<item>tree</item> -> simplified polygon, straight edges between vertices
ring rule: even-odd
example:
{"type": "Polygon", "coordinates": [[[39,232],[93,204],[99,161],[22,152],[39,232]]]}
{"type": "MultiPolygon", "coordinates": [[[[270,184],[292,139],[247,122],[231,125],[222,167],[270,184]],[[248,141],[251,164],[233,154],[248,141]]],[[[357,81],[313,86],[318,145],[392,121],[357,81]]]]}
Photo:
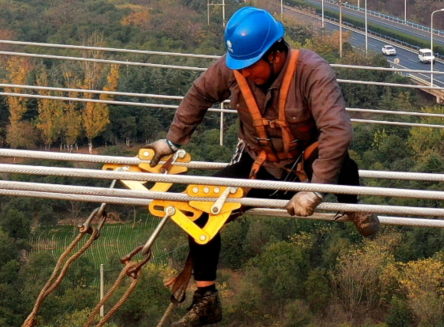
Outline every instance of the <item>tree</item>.
{"type": "Polygon", "coordinates": [[[260,276],[257,282],[263,289],[269,300],[273,301],[277,307],[280,307],[289,301],[295,299],[300,299],[304,297],[304,283],[307,277],[310,265],[307,252],[302,247],[283,241],[268,246],[260,256],[251,260],[250,265],[260,270],[260,276]]]}
{"type": "Polygon", "coordinates": [[[384,297],[392,288],[396,275],[393,271],[395,260],[391,253],[393,248],[399,243],[399,236],[395,235],[387,235],[374,241],[366,240],[365,246],[355,246],[346,251],[339,256],[336,268],[332,273],[331,277],[333,285],[333,289],[337,291],[337,296],[344,309],[355,319],[361,319],[364,312],[371,312],[379,308],[383,303],[384,297]]]}
{"type": "MultiPolygon", "coordinates": [[[[69,151],[72,152],[73,146],[76,142],[81,133],[82,119],[81,113],[76,102],[72,101],[63,102],[62,131],[64,137],[64,141],[69,151]]],[[[78,78],[67,65],[62,65],[61,69],[64,80],[64,82],[68,88],[76,88],[81,84],[78,78]]],[[[69,97],[76,98],[79,96],[79,92],[72,92],[74,91],[68,93],[69,97]]]]}
{"type": "MultiPolygon", "coordinates": [[[[100,103],[88,102],[82,111],[83,124],[89,144],[89,152],[92,153],[92,139],[97,136],[106,129],[106,127],[109,122],[109,105],[105,103],[100,103]]],[[[110,71],[107,77],[107,84],[103,89],[106,91],[116,91],[119,76],[118,65],[111,65],[110,71]]],[[[99,67],[92,65],[94,67],[90,70],[86,69],[87,75],[83,88],[88,89],[94,89],[94,85],[96,85],[99,73],[99,67]]],[[[100,100],[109,100],[113,99],[113,95],[104,94],[99,95],[100,100]]],[[[92,99],[92,94],[86,93],[84,97],[88,99],[92,99]]]]}
{"type": "MultiPolygon", "coordinates": [[[[424,156],[425,153],[429,152],[444,153],[444,145],[442,141],[444,134],[443,129],[439,128],[416,127],[412,127],[410,131],[410,137],[408,141],[415,153],[415,158],[419,159],[419,158],[424,156]]],[[[444,113],[444,106],[427,106],[422,108],[422,112],[427,113],[440,114],[444,113]]],[[[424,124],[441,124],[441,118],[429,117],[422,117],[420,122],[424,124]]]]}
{"type": "MultiPolygon", "coordinates": [[[[49,150],[52,144],[60,135],[62,129],[63,115],[63,105],[57,101],[50,99],[38,99],[38,109],[39,115],[37,125],[41,132],[46,149],[49,150]]],[[[40,73],[37,77],[37,84],[40,86],[48,86],[49,84],[48,74],[45,68],[41,67],[40,73]]],[[[55,92],[55,94],[47,90],[39,90],[39,94],[43,96],[56,95],[60,96],[60,92],[55,92]]]]}
{"type": "Polygon", "coordinates": [[[24,214],[24,213],[14,209],[10,209],[2,220],[1,223],[2,229],[9,234],[10,237],[14,239],[27,239],[30,233],[31,219],[24,214]]]}
{"type": "MultiPolygon", "coordinates": [[[[23,116],[27,111],[27,101],[25,97],[7,96],[7,102],[9,107],[10,117],[10,124],[7,128],[7,143],[9,143],[11,147],[16,148],[20,147],[29,148],[33,148],[35,145],[34,130],[30,122],[23,120],[23,116]]],[[[26,84],[28,74],[31,69],[31,65],[28,59],[13,57],[7,61],[7,70],[9,73],[9,83],[16,84],[26,84]]],[[[21,88],[16,88],[6,87],[5,91],[9,93],[21,93],[21,88]]]]}
{"type": "Polygon", "coordinates": [[[433,258],[409,262],[403,266],[400,282],[407,297],[409,305],[419,322],[419,326],[441,326],[444,316],[444,264],[440,261],[433,258]]]}

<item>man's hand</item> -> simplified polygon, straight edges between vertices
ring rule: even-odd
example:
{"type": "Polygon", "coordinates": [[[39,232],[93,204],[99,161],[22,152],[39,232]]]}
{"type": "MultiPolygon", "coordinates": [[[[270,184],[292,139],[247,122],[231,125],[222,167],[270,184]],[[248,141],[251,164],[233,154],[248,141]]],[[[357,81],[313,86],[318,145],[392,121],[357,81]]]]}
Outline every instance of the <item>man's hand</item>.
{"type": "Polygon", "coordinates": [[[161,157],[170,155],[176,152],[178,149],[176,146],[166,139],[161,139],[156,141],[145,146],[143,147],[154,150],[154,155],[150,162],[150,167],[155,167],[158,163],[160,161],[161,157]]]}
{"type": "Polygon", "coordinates": [[[286,206],[287,211],[290,215],[307,216],[311,216],[314,212],[315,208],[322,202],[322,194],[315,192],[299,192],[293,196],[286,206]]]}

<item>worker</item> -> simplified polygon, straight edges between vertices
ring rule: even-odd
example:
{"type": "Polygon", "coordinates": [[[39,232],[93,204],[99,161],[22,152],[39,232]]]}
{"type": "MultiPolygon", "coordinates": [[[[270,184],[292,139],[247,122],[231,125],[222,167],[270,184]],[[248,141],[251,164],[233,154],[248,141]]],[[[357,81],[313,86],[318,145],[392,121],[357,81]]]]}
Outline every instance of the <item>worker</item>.
{"type": "MultiPolygon", "coordinates": [[[[267,11],[253,7],[244,7],[235,13],[228,22],[225,31],[226,53],[195,80],[179,106],[165,139],[158,140],[148,145],[155,153],[150,165],[157,165],[161,157],[170,155],[189,142],[192,134],[202,121],[208,109],[214,104],[230,98],[232,108],[237,110],[239,117],[239,136],[243,149],[231,165],[217,172],[214,176],[223,177],[279,181],[288,180],[326,184],[359,185],[358,167],[347,153],[354,134],[351,121],[346,111],[344,100],[334,72],[329,64],[313,51],[305,49],[292,50],[284,38],[284,26],[267,11]]],[[[205,245],[198,244],[189,236],[190,253],[193,263],[193,270],[197,288],[188,312],[183,318],[171,325],[175,327],[202,326],[219,322],[222,318],[222,310],[215,282],[221,244],[221,239],[219,233],[205,245]]],[[[289,199],[286,209],[290,215],[310,216],[326,195],[319,192],[303,191],[295,193],[260,189],[253,189],[248,192],[247,197],[289,199]]],[[[379,218],[374,214],[349,211],[348,216],[363,236],[373,236],[379,229],[379,218]]],[[[356,195],[338,194],[338,201],[344,203],[359,203],[356,195]]],[[[209,215],[204,214],[195,223],[201,227],[205,225],[209,215]]]]}

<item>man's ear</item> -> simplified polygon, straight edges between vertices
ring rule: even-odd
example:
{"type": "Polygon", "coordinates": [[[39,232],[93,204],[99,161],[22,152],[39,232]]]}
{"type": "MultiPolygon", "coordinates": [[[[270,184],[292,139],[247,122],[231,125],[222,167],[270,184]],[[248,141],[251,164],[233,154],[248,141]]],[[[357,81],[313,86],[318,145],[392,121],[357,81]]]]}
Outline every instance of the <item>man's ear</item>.
{"type": "Polygon", "coordinates": [[[275,51],[270,53],[268,58],[270,63],[278,64],[282,59],[282,53],[279,51],[275,51]]]}

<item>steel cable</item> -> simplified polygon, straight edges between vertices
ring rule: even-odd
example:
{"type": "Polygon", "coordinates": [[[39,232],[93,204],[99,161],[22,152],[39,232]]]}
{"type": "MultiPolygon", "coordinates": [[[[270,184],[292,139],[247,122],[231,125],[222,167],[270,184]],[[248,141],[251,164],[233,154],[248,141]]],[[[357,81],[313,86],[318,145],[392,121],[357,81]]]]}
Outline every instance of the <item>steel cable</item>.
{"type": "MultiPolygon", "coordinates": [[[[366,212],[393,215],[408,215],[444,217],[444,209],[416,207],[361,204],[327,203],[322,203],[317,206],[317,210],[339,212],[366,212]]],[[[0,189],[0,195],[32,197],[40,198],[64,200],[75,201],[96,202],[101,203],[105,201],[109,204],[148,206],[152,201],[151,199],[145,199],[118,197],[100,196],[54,193],[30,191],[8,190],[0,189]]],[[[235,202],[240,203],[246,206],[257,207],[284,208],[288,201],[286,200],[273,200],[249,198],[241,198],[233,199],[228,198],[226,202],[235,202]]],[[[185,201],[184,194],[174,194],[170,197],[165,193],[166,197],[158,197],[167,200],[180,201],[181,196],[185,201]]],[[[217,198],[192,198],[196,201],[213,201],[217,198]]],[[[302,218],[296,215],[295,218],[302,218]]]]}
{"type": "MultiPolygon", "coordinates": [[[[108,163],[127,165],[138,165],[142,163],[149,163],[149,161],[141,160],[136,157],[127,157],[81,154],[80,154],[40,151],[26,150],[0,149],[0,157],[8,157],[32,159],[60,160],[64,161],[81,162],[99,163],[103,164],[108,163]]],[[[435,182],[444,182],[444,174],[413,172],[379,171],[363,170],[359,170],[360,177],[365,178],[383,178],[409,180],[417,180],[435,182]]],[[[191,169],[196,169],[217,170],[222,169],[228,165],[228,163],[207,162],[197,161],[192,161],[189,163],[176,162],[175,165],[187,167],[191,169]]]]}
{"type": "Polygon", "coordinates": [[[64,168],[54,167],[38,167],[26,165],[0,164],[0,173],[32,174],[58,176],[92,178],[103,179],[163,182],[185,184],[196,184],[220,186],[226,186],[250,188],[279,190],[294,191],[313,191],[336,194],[345,194],[368,195],[387,197],[416,198],[423,198],[439,200],[444,199],[444,193],[439,191],[429,191],[408,189],[338,185],[292,182],[273,181],[227,178],[219,178],[202,176],[180,175],[128,172],[109,171],[88,169],[64,168]]]}

